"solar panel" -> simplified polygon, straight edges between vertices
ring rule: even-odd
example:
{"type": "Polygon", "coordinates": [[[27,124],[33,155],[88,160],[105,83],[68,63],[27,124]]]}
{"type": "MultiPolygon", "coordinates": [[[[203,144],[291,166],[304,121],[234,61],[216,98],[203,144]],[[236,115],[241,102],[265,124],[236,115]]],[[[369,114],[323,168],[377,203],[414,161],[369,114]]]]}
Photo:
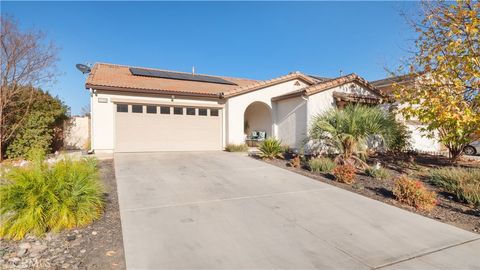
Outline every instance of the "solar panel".
{"type": "Polygon", "coordinates": [[[221,84],[235,85],[237,84],[226,80],[222,78],[202,75],[197,75],[185,73],[181,73],[166,71],[154,70],[138,68],[129,68],[130,72],[134,75],[138,76],[142,76],[160,78],[193,81],[221,84]]]}

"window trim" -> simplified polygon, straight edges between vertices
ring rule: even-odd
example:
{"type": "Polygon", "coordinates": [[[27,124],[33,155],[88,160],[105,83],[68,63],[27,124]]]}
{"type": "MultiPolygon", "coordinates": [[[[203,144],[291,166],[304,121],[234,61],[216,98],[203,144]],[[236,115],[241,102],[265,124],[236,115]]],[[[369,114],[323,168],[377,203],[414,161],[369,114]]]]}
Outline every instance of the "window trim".
{"type": "Polygon", "coordinates": [[[176,106],[178,107],[173,107],[173,114],[176,115],[185,115],[184,108],[185,107],[180,107],[176,106]],[[175,109],[176,110],[177,109],[181,109],[181,113],[176,113],[175,109]]]}
{"type": "Polygon", "coordinates": [[[118,103],[117,105],[116,103],[116,112],[119,113],[128,113],[129,111],[129,105],[127,104],[122,103],[118,103]],[[119,106],[126,106],[126,111],[119,111],[119,106]]]}
{"type": "Polygon", "coordinates": [[[208,115],[212,116],[217,117],[220,115],[220,109],[214,108],[210,108],[210,114],[208,115]],[[212,111],[216,111],[216,115],[212,115],[212,111]]]}
{"type": "Polygon", "coordinates": [[[160,114],[165,115],[170,115],[172,114],[172,110],[170,106],[160,106],[160,114]],[[168,113],[162,111],[162,109],[166,109],[164,108],[168,109],[168,113]]]}
{"type": "Polygon", "coordinates": [[[196,108],[194,107],[186,107],[185,111],[186,113],[186,115],[192,116],[196,116],[196,108]],[[190,111],[193,110],[193,114],[189,113],[189,111],[190,111]]]}
{"type": "Polygon", "coordinates": [[[137,104],[132,104],[131,107],[131,113],[135,113],[142,114],[144,113],[144,109],[143,107],[145,106],[137,104]],[[134,110],[134,106],[140,106],[141,108],[141,112],[135,112],[134,110]]]}
{"type": "Polygon", "coordinates": [[[208,109],[206,108],[198,108],[198,116],[208,116],[208,109]],[[205,114],[203,114],[199,113],[203,110],[204,110],[205,114]]]}
{"type": "Polygon", "coordinates": [[[158,112],[158,106],[154,105],[146,105],[146,108],[145,113],[148,114],[157,114],[158,112]],[[147,109],[151,108],[153,107],[155,110],[154,112],[149,112],[149,110],[147,109]]]}

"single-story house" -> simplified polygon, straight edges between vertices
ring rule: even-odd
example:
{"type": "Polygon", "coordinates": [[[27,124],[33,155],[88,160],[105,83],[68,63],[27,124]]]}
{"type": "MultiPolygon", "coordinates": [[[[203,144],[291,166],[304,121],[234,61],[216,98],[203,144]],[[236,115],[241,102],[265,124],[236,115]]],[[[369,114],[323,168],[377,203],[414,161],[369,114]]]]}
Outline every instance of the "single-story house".
{"type": "Polygon", "coordinates": [[[92,68],[86,81],[86,88],[91,92],[91,127],[92,149],[96,151],[121,152],[222,150],[228,144],[237,144],[244,143],[254,131],[278,138],[285,144],[299,149],[305,141],[309,124],[313,117],[335,106],[342,106],[350,102],[374,104],[382,103],[384,99],[379,89],[356,74],[351,74],[335,78],[327,78],[295,72],[265,81],[189,73],[102,63],[97,63],[92,68]]]}

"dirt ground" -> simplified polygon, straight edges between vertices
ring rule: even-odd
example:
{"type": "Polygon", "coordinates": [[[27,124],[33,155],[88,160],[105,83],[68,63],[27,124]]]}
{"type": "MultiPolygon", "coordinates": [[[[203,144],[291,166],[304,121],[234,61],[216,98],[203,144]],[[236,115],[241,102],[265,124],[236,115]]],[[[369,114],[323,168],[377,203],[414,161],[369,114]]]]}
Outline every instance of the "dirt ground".
{"type": "Polygon", "coordinates": [[[10,241],[0,240],[0,269],[89,269],[101,270],[116,269],[120,270],[125,269],[125,265],[122,234],[114,170],[113,160],[101,160],[99,164],[101,176],[106,190],[106,207],[103,217],[86,227],[55,233],[48,233],[45,237],[39,238],[32,236],[27,236],[23,241],[10,241]]]}
{"type": "MultiPolygon", "coordinates": [[[[305,168],[294,168],[289,166],[288,161],[279,159],[269,160],[263,160],[270,164],[287,169],[306,176],[359,194],[376,200],[381,201],[412,212],[470,231],[480,234],[480,209],[456,200],[454,196],[438,188],[427,183],[425,176],[430,168],[450,165],[447,159],[443,157],[426,155],[419,155],[412,157],[407,156],[401,157],[374,156],[370,158],[369,163],[374,164],[378,162],[390,171],[391,177],[383,181],[372,178],[363,173],[357,173],[356,181],[353,185],[349,185],[337,182],[332,175],[328,174],[310,172],[305,168]],[[437,192],[438,196],[438,203],[434,210],[430,212],[420,211],[412,207],[404,205],[395,200],[392,190],[395,178],[401,174],[407,174],[417,178],[425,183],[426,187],[437,192]]],[[[471,167],[480,167],[480,162],[474,160],[464,159],[457,164],[458,166],[471,167]]]]}

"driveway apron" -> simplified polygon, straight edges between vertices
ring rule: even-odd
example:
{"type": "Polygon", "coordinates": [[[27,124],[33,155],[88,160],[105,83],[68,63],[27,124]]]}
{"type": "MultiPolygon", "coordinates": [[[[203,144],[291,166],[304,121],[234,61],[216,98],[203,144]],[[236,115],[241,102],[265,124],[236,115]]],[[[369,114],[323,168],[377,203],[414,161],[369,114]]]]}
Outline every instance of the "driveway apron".
{"type": "Polygon", "coordinates": [[[222,152],[165,152],[161,153],[115,153],[115,168],[118,190],[127,269],[349,269],[480,269],[480,244],[479,235],[367,198],[239,154],[222,152]]]}

